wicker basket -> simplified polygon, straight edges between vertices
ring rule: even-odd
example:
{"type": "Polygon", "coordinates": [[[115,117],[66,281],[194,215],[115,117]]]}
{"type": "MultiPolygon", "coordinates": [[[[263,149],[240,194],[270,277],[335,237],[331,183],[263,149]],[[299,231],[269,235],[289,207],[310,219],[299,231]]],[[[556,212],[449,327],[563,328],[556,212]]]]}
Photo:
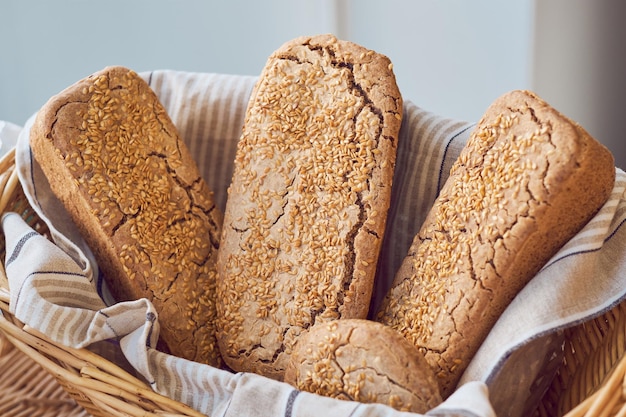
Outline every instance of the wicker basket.
{"type": "Polygon", "coordinates": [[[0,334],[0,368],[4,377],[0,381],[0,414],[4,417],[55,417],[61,415],[65,417],[88,417],[86,410],[75,402],[55,379],[52,375],[40,367],[22,352],[11,345],[5,337],[0,334]]]}
{"type": "MultiPolygon", "coordinates": [[[[10,295],[5,270],[0,263],[0,337],[4,337],[23,355],[36,363],[58,382],[69,396],[93,416],[204,416],[189,407],[152,391],[148,385],[116,365],[85,349],[72,349],[57,344],[19,322],[9,311],[10,295]]],[[[565,354],[562,364],[534,414],[538,416],[626,416],[626,378],[626,303],[622,303],[596,319],[566,330],[565,354]]],[[[14,151],[10,151],[0,162],[0,213],[11,211],[20,213],[27,222],[42,234],[46,233],[45,224],[39,220],[28,204],[15,174],[14,151]]],[[[0,338],[0,358],[14,350],[4,347],[0,338]]],[[[4,239],[0,239],[0,256],[4,259],[5,254],[4,239]]]]}

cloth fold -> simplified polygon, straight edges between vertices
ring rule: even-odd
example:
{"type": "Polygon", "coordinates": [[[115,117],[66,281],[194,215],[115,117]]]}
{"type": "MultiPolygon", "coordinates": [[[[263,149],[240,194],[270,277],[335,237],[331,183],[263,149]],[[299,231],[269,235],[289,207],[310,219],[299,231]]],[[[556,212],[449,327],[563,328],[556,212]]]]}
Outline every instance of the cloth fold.
{"type": "MultiPolygon", "coordinates": [[[[32,117],[21,130],[16,148],[16,161],[20,181],[32,206],[51,229],[53,243],[38,235],[15,214],[7,214],[2,218],[8,248],[5,262],[11,287],[11,309],[19,319],[66,346],[81,347],[102,341],[109,342],[156,391],[190,406],[206,415],[301,416],[330,414],[341,416],[409,416],[385,406],[336,400],[298,391],[288,385],[253,374],[228,372],[164,354],[152,348],[158,335],[158,318],[147,299],[118,304],[112,300],[100,275],[93,256],[62,207],[52,194],[30,151],[27,141],[32,117]]],[[[626,174],[618,169],[615,187],[611,198],[589,224],[559,251],[516,298],[499,320],[468,367],[456,392],[438,407],[428,412],[429,416],[515,417],[529,414],[545,390],[562,355],[562,329],[600,315],[624,299],[626,291],[626,234],[622,227],[626,217],[626,174]]],[[[403,126],[400,133],[391,204],[376,280],[373,309],[381,299],[447,177],[451,165],[457,158],[475,124],[446,118],[429,112],[405,98],[403,126]]],[[[255,77],[160,70],[140,74],[156,92],[192,152],[207,183],[213,189],[220,208],[225,206],[237,142],[255,77]]]]}

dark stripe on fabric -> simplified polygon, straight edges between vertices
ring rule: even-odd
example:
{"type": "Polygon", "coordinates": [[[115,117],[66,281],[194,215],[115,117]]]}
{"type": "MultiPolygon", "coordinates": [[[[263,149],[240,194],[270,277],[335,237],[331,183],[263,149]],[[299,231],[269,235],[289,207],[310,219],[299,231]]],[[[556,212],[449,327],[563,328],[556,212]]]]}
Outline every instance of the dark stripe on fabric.
{"type": "MultiPolygon", "coordinates": [[[[576,255],[580,255],[588,253],[599,252],[602,248],[602,246],[596,248],[584,250],[575,251],[564,256],[558,258],[542,267],[541,270],[542,271],[547,269],[553,265],[563,260],[571,257],[576,255]]],[[[625,218],[604,240],[605,244],[613,238],[614,236],[621,228],[626,222],[625,218]]]]}
{"type": "Polygon", "coordinates": [[[157,319],[156,315],[152,312],[148,312],[146,315],[146,321],[148,324],[148,334],[146,340],[146,346],[150,348],[152,347],[150,343],[151,343],[151,340],[154,328],[154,323],[155,323],[157,319]]]}
{"type": "Polygon", "coordinates": [[[444,149],[443,156],[439,170],[439,173],[437,187],[437,196],[441,189],[442,185],[442,181],[444,174],[444,168],[446,161],[447,156],[450,146],[454,140],[467,131],[475,126],[474,124],[470,124],[458,132],[453,136],[450,139],[447,143],[444,149]]]}
{"type": "Polygon", "coordinates": [[[30,176],[29,180],[32,187],[33,195],[34,200],[38,203],[36,204],[40,206],[39,201],[37,195],[37,190],[35,186],[35,184],[33,180],[35,178],[34,171],[34,157],[32,151],[29,146],[28,151],[30,163],[30,176]]]}
{"type": "Polygon", "coordinates": [[[104,276],[101,270],[99,268],[98,270],[98,274],[96,282],[96,289],[99,296],[103,301],[105,301],[104,292],[104,286],[105,282],[104,280],[104,276]]]}
{"type": "Polygon", "coordinates": [[[507,360],[515,351],[533,341],[546,336],[550,334],[554,334],[565,329],[571,328],[590,321],[603,315],[610,311],[626,300],[626,294],[623,294],[602,309],[586,315],[575,320],[567,321],[557,326],[545,330],[538,333],[532,337],[525,340],[512,347],[502,354],[495,365],[491,367],[491,370],[484,380],[485,384],[490,385],[497,376],[499,371],[507,360]]]}
{"type": "Polygon", "coordinates": [[[289,394],[289,396],[286,403],[284,416],[287,417],[292,417],[293,411],[293,407],[295,400],[300,393],[302,391],[294,390],[289,394]]]}
{"type": "Polygon", "coordinates": [[[147,77],[147,81],[146,79],[148,85],[151,86],[152,83],[153,71],[150,71],[147,77]]]}
{"type": "Polygon", "coordinates": [[[23,236],[17,243],[14,249],[9,258],[6,262],[5,267],[9,266],[11,263],[15,261],[21,252],[22,249],[26,242],[32,238],[37,236],[41,236],[37,233],[38,232],[32,231],[23,236]]]}
{"type": "Polygon", "coordinates": [[[618,224],[617,228],[623,221],[624,217],[626,217],[626,203],[625,205],[621,205],[616,209],[614,217],[611,221],[613,223],[618,223],[618,224]]]}
{"type": "Polygon", "coordinates": [[[352,416],[356,415],[357,411],[363,404],[364,403],[358,403],[351,412],[348,416],[348,417],[352,417],[352,416]]]}
{"type": "Polygon", "coordinates": [[[114,333],[116,337],[120,337],[120,335],[113,326],[109,323],[108,318],[109,320],[109,315],[108,315],[100,310],[97,313],[102,316],[105,317],[105,325],[114,333]]]}
{"type": "Polygon", "coordinates": [[[618,226],[606,237],[604,241],[605,243],[607,242],[614,237],[614,236],[624,224],[625,222],[626,224],[626,219],[622,219],[618,226]]]}

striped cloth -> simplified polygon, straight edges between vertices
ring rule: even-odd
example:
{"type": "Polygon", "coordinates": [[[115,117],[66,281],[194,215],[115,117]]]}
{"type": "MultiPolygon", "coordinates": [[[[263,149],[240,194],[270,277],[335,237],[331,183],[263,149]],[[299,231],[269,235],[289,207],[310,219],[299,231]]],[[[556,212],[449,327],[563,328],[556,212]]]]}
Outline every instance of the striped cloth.
{"type": "MultiPolygon", "coordinates": [[[[81,347],[109,343],[115,357],[117,345],[136,371],[145,377],[156,391],[189,405],[206,415],[297,416],[330,414],[340,416],[405,416],[385,406],[335,400],[297,391],[285,384],[247,373],[235,374],[166,355],[150,348],[159,331],[153,308],[146,300],[115,304],[108,296],[90,252],[48,189],[47,184],[29,152],[28,133],[32,117],[21,130],[17,145],[17,164],[20,180],[34,208],[51,226],[55,245],[35,233],[16,215],[5,215],[3,223],[7,244],[6,266],[11,288],[11,309],[19,319],[65,345],[81,347]]],[[[514,301],[498,322],[467,370],[457,391],[441,405],[426,414],[436,416],[521,416],[545,388],[538,381],[550,380],[546,375],[560,353],[561,329],[600,314],[622,300],[626,291],[626,236],[621,229],[626,213],[626,174],[619,170],[613,195],[598,215],[552,259],[514,301]]],[[[447,176],[450,167],[459,154],[474,125],[438,116],[405,99],[404,119],[400,135],[390,211],[377,276],[375,307],[380,301],[447,176]]],[[[225,207],[237,141],[243,124],[245,108],[257,77],[168,71],[164,70],[141,74],[156,92],[193,154],[220,207],[225,207]]]]}

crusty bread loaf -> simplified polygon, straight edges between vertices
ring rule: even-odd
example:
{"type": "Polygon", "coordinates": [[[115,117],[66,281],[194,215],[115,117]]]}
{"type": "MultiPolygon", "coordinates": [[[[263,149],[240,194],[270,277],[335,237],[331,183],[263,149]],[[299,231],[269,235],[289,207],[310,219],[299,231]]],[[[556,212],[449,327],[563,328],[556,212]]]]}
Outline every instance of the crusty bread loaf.
{"type": "Polygon", "coordinates": [[[388,57],[352,43],[338,40],[330,35],[298,38],[285,44],[270,56],[252,93],[236,155],[234,171],[227,202],[218,261],[218,340],[225,362],[235,370],[255,372],[278,380],[282,378],[292,346],[301,332],[316,322],[345,318],[365,318],[368,312],[374,277],[389,205],[396,148],[402,113],[402,101],[388,57]]]}
{"type": "Polygon", "coordinates": [[[119,300],[130,300],[145,297],[151,300],[158,312],[162,341],[170,352],[178,356],[216,366],[222,365],[215,339],[215,268],[222,216],[186,147],[153,91],[134,71],[121,67],[109,67],[79,81],[53,97],[38,112],[30,133],[32,152],[48,179],[52,190],[64,204],[95,254],[113,295],[119,300]]]}
{"type": "Polygon", "coordinates": [[[377,315],[377,320],[396,329],[422,350],[438,377],[444,399],[452,392],[467,365],[502,312],[515,296],[549,259],[582,228],[607,200],[614,184],[615,174],[614,160],[610,152],[580,127],[531,92],[513,91],[502,96],[489,107],[472,134],[407,254],[377,315]]]}
{"type": "Polygon", "coordinates": [[[302,390],[330,397],[367,403],[379,403],[391,406],[401,411],[423,413],[435,407],[442,401],[438,384],[433,371],[416,347],[396,331],[389,327],[373,321],[356,319],[343,319],[325,323],[318,323],[301,334],[295,346],[285,373],[285,381],[302,390]]]}

